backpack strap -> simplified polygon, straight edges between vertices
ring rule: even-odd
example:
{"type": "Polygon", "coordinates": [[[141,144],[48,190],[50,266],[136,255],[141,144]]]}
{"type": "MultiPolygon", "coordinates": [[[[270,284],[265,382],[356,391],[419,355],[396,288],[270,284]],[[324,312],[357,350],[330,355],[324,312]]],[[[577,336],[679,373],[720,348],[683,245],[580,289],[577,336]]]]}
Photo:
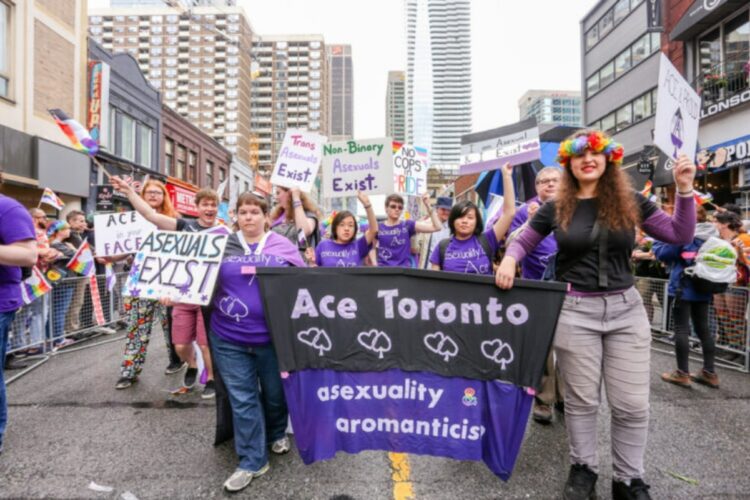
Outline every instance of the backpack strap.
{"type": "Polygon", "coordinates": [[[439,242],[439,262],[440,268],[442,271],[444,264],[445,254],[447,250],[447,248],[450,242],[450,238],[445,238],[439,242]]]}
{"type": "Polygon", "coordinates": [[[489,261],[490,267],[491,269],[495,259],[488,240],[485,234],[481,233],[478,237],[479,242],[485,253],[489,261]]]}

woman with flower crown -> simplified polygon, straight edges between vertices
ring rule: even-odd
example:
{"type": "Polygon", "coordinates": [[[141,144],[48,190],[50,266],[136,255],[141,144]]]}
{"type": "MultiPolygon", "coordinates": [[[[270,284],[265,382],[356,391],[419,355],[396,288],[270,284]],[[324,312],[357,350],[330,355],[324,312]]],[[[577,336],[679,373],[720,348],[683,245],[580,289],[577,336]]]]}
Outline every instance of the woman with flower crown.
{"type": "Polygon", "coordinates": [[[634,287],[630,264],[637,225],[655,239],[668,243],[685,244],[692,241],[695,224],[693,189],[695,167],[685,155],[679,158],[673,172],[677,190],[674,214],[670,217],[632,188],[627,174],[620,170],[624,152],[622,147],[601,131],[580,131],[561,144],[557,158],[564,171],[557,197],[540,208],[522,234],[511,243],[496,273],[496,284],[505,290],[512,287],[517,263],[545,237],[553,231],[559,247],[555,262],[555,279],[568,282],[570,286],[559,317],[554,342],[554,347],[565,384],[565,408],[571,466],[563,492],[565,500],[594,498],[599,466],[597,454],[597,420],[602,382],[605,387],[611,413],[611,443],[613,467],[612,493],[613,499],[649,499],[648,486],[643,480],[643,466],[649,419],[650,345],[651,337],[650,326],[640,294],[634,287]]]}

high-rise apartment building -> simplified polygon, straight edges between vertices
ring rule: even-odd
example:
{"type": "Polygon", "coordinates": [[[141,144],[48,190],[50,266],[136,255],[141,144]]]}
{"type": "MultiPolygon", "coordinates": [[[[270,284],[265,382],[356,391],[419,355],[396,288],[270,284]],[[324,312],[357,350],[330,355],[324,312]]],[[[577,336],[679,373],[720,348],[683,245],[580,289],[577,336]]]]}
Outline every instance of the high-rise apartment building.
{"type": "Polygon", "coordinates": [[[353,70],[351,46],[343,44],[335,45],[326,45],[326,54],[329,77],[329,141],[349,140],[354,136],[353,89],[353,70]]]}
{"type": "Polygon", "coordinates": [[[252,34],[250,25],[243,9],[224,2],[209,2],[216,5],[192,7],[187,11],[180,7],[160,7],[140,6],[135,2],[128,2],[131,7],[92,9],[89,16],[89,35],[110,52],[129,52],[135,57],[152,86],[161,92],[164,103],[214,138],[244,161],[250,161],[250,75],[252,34]]]}
{"type": "Polygon", "coordinates": [[[388,78],[386,98],[386,135],[393,138],[394,141],[405,142],[406,138],[405,105],[405,73],[402,71],[389,71],[388,78]]]}
{"type": "Polygon", "coordinates": [[[551,124],[578,127],[582,126],[581,101],[581,93],[577,91],[545,90],[529,90],[518,101],[520,121],[532,117],[536,118],[538,124],[551,124]]]}
{"type": "Polygon", "coordinates": [[[252,121],[251,125],[253,148],[258,154],[252,162],[262,170],[269,171],[273,169],[277,153],[281,147],[287,127],[309,130],[327,136],[330,132],[328,120],[328,74],[325,43],[322,35],[275,35],[256,38],[253,42],[253,59],[259,65],[252,83],[252,121]]]}
{"type": "Polygon", "coordinates": [[[455,166],[459,164],[461,136],[471,132],[471,54],[470,31],[470,0],[406,0],[407,30],[406,128],[406,141],[429,149],[431,166],[455,166]]]}

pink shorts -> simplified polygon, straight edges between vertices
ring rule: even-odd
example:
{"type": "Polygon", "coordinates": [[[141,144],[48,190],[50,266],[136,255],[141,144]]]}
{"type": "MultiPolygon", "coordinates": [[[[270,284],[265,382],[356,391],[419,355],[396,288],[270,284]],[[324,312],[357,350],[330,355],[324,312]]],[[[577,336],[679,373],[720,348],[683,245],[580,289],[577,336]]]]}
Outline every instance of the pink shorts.
{"type": "Polygon", "coordinates": [[[173,306],[172,317],[172,331],[171,333],[172,343],[176,345],[186,345],[196,341],[199,346],[208,346],[206,332],[201,307],[197,305],[181,304],[173,306]]]}

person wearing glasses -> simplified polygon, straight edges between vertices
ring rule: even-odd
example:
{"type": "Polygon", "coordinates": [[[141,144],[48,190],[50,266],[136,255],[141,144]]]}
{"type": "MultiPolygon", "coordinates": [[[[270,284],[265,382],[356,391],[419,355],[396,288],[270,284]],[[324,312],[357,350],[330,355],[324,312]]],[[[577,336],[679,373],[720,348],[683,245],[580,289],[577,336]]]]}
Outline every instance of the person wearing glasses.
{"type": "Polygon", "coordinates": [[[390,194],[385,201],[387,219],[379,224],[377,238],[378,245],[377,254],[377,265],[387,267],[411,267],[411,237],[417,233],[430,233],[439,231],[442,226],[437,214],[431,208],[429,193],[423,193],[422,199],[430,219],[423,221],[401,220],[404,207],[404,200],[399,194],[390,194]]]}

